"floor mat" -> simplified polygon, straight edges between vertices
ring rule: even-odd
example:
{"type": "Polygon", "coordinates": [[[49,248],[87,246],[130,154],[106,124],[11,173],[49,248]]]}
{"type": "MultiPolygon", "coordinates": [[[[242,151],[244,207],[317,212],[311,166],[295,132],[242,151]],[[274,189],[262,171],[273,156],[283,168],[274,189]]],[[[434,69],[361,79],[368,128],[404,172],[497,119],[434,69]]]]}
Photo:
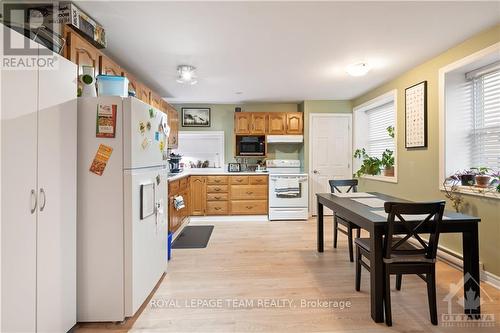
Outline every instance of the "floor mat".
{"type": "Polygon", "coordinates": [[[214,227],[213,225],[203,225],[201,226],[187,226],[182,230],[181,234],[177,237],[172,246],[173,249],[205,248],[208,243],[214,227]]]}

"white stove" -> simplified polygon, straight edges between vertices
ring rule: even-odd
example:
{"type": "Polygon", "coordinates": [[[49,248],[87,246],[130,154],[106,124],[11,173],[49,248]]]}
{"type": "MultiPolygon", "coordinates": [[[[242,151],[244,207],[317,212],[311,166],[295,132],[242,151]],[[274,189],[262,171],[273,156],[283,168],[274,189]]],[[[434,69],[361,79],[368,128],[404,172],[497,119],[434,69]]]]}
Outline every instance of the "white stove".
{"type": "Polygon", "coordinates": [[[266,165],[269,175],[269,220],[307,220],[308,216],[308,175],[301,170],[301,164],[299,160],[267,160],[266,165]]]}

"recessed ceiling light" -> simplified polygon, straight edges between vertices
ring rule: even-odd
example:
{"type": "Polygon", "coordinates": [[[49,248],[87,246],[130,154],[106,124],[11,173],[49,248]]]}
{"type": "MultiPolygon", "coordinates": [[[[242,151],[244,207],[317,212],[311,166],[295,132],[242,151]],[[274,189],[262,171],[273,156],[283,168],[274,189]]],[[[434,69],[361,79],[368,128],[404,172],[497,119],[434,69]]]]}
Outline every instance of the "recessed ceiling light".
{"type": "Polygon", "coordinates": [[[347,66],[346,71],[349,75],[357,77],[359,76],[363,76],[367,74],[371,68],[369,64],[362,62],[361,63],[357,63],[347,66]]]}
{"type": "Polygon", "coordinates": [[[193,85],[197,83],[196,75],[195,74],[196,68],[192,66],[188,65],[181,65],[177,67],[177,82],[183,84],[189,84],[193,85]]]}

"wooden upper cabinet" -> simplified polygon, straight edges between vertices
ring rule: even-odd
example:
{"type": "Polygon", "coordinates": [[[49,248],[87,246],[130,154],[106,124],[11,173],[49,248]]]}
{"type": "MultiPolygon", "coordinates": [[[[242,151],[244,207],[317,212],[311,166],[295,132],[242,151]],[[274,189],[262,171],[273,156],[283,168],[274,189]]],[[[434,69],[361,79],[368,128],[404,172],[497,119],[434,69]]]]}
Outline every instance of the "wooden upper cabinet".
{"type": "Polygon", "coordinates": [[[252,113],[251,118],[251,134],[262,134],[262,135],[266,134],[267,126],[267,113],[252,113]]]}
{"type": "Polygon", "coordinates": [[[286,114],[286,133],[289,134],[303,134],[303,113],[301,112],[291,112],[286,114]]]}
{"type": "Polygon", "coordinates": [[[137,97],[138,85],[139,83],[134,76],[127,72],[124,72],[124,76],[127,77],[128,81],[129,81],[128,85],[128,89],[129,91],[133,91],[136,93],[136,97],[137,97]]]}
{"type": "Polygon", "coordinates": [[[161,110],[162,103],[162,99],[159,95],[152,91],[151,90],[150,97],[150,102],[151,106],[152,106],[157,109],[161,110]]]}
{"type": "Polygon", "coordinates": [[[139,82],[135,83],[137,84],[136,97],[142,101],[148,104],[150,104],[150,93],[151,93],[150,89],[146,86],[139,82]]]}
{"type": "MultiPolygon", "coordinates": [[[[93,68],[94,75],[98,75],[100,53],[95,47],[81,37],[75,32],[68,28],[67,28],[66,32],[67,44],[65,51],[66,51],[66,55],[69,60],[77,65],[77,78],[83,74],[83,66],[88,66],[93,68]]],[[[79,89],[81,85],[80,82],[78,82],[79,89]]]]}
{"type": "Polygon", "coordinates": [[[236,134],[251,134],[251,127],[252,113],[238,112],[234,114],[234,129],[236,134]]]}
{"type": "Polygon", "coordinates": [[[104,75],[124,76],[123,75],[123,69],[117,64],[111,60],[111,59],[104,55],[101,55],[100,57],[99,74],[104,75]]]}
{"type": "Polygon", "coordinates": [[[166,102],[164,102],[168,111],[167,112],[167,116],[168,124],[170,128],[170,134],[168,140],[168,148],[175,149],[178,147],[178,143],[179,121],[179,115],[176,109],[170,105],[166,102]]]}
{"type": "Polygon", "coordinates": [[[272,113],[268,113],[268,134],[275,135],[279,135],[286,134],[286,125],[287,117],[286,113],[270,112],[272,113]]]}

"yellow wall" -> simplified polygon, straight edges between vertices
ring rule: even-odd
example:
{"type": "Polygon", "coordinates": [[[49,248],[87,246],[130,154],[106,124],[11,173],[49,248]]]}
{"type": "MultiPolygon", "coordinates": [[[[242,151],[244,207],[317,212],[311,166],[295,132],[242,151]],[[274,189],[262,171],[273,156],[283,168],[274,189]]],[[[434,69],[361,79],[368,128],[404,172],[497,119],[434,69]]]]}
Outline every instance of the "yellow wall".
{"type": "MultiPolygon", "coordinates": [[[[440,68],[500,41],[500,24],[479,34],[452,48],[432,59],[414,68],[393,80],[353,100],[353,106],[357,106],[365,102],[394,89],[398,91],[397,115],[398,171],[398,183],[394,184],[370,180],[363,180],[360,187],[364,191],[377,191],[413,200],[444,199],[443,193],[439,189],[439,134],[438,111],[438,72],[440,68]],[[428,81],[428,148],[420,150],[405,150],[404,145],[404,93],[406,88],[424,80],[428,81]]],[[[500,277],[500,256],[498,248],[500,241],[500,200],[466,195],[465,197],[466,206],[463,210],[464,213],[481,217],[480,230],[480,258],[486,270],[500,277]]],[[[461,237],[454,235],[443,235],[440,242],[441,245],[458,252],[462,251],[461,237]]],[[[452,206],[448,203],[448,209],[452,210],[452,206]]]]}

